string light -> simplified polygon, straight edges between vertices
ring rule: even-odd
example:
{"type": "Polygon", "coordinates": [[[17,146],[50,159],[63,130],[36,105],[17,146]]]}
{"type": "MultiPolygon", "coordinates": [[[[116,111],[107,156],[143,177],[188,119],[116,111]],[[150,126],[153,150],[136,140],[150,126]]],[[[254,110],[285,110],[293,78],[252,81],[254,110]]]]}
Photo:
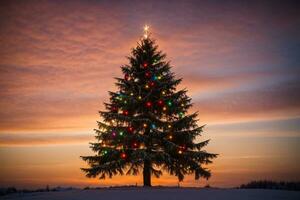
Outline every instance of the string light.
{"type": "Polygon", "coordinates": [[[121,136],[123,136],[124,133],[122,132],[124,131],[120,131],[119,134],[121,136]]]}
{"type": "Polygon", "coordinates": [[[116,132],[114,130],[112,133],[113,138],[114,137],[116,136],[116,132]]]}
{"type": "Polygon", "coordinates": [[[133,96],[134,95],[131,91],[130,95],[133,96]]]}
{"type": "Polygon", "coordinates": [[[161,76],[158,76],[157,79],[160,80],[161,80],[161,76]]]}
{"type": "Polygon", "coordinates": [[[168,127],[169,128],[173,127],[169,124],[168,127]]]}
{"type": "Polygon", "coordinates": [[[184,112],[180,112],[179,115],[180,118],[182,118],[184,114],[182,113],[184,112]]]}
{"type": "Polygon", "coordinates": [[[148,126],[147,123],[144,123],[143,126],[145,128],[148,126]]]}
{"type": "Polygon", "coordinates": [[[170,100],[167,102],[168,106],[172,106],[172,102],[170,100]]]}
{"type": "Polygon", "coordinates": [[[181,103],[181,107],[184,107],[184,105],[185,104],[181,103]]]}
{"type": "Polygon", "coordinates": [[[182,150],[179,150],[178,153],[181,154],[183,153],[182,150]]]}
{"type": "Polygon", "coordinates": [[[167,109],[168,108],[164,106],[163,109],[163,111],[166,111],[167,109]]]}
{"type": "Polygon", "coordinates": [[[148,67],[148,63],[146,62],[144,62],[143,65],[144,68],[147,68],[148,67]]]}
{"type": "Polygon", "coordinates": [[[137,97],[139,98],[137,99],[142,100],[142,97],[140,96],[137,97]]]}
{"type": "Polygon", "coordinates": [[[154,129],[156,128],[156,125],[155,124],[151,124],[151,128],[154,129]]]}
{"type": "Polygon", "coordinates": [[[105,156],[107,154],[107,150],[104,150],[103,153],[105,156]]]}
{"type": "Polygon", "coordinates": [[[138,145],[135,141],[133,144],[134,147],[137,147],[138,145]]]}
{"type": "Polygon", "coordinates": [[[170,134],[168,138],[171,139],[174,137],[171,135],[170,134]]]}
{"type": "Polygon", "coordinates": [[[166,93],[166,91],[162,91],[162,94],[165,95],[166,93]]]}
{"type": "Polygon", "coordinates": [[[125,111],[124,109],[123,114],[127,116],[129,113],[126,109],[125,111]]]}
{"type": "Polygon", "coordinates": [[[146,89],[149,89],[149,85],[147,83],[145,86],[146,89]]]}

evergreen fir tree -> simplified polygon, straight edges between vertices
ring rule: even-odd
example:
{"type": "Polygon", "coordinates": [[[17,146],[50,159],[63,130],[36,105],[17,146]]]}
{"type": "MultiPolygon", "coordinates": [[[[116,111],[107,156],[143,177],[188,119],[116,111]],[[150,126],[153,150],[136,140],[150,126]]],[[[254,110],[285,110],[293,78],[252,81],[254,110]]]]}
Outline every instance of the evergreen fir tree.
{"type": "Polygon", "coordinates": [[[102,179],[116,175],[122,175],[125,173],[129,175],[137,175],[142,169],[143,175],[144,186],[151,186],[151,175],[160,177],[163,171],[167,172],[178,177],[179,181],[183,180],[185,175],[190,174],[194,174],[196,179],[203,177],[208,179],[211,175],[210,171],[201,165],[210,163],[217,155],[204,151],[203,147],[207,145],[209,141],[195,142],[196,137],[201,135],[203,126],[197,126],[197,113],[188,114],[188,109],[192,106],[191,99],[187,95],[185,90],[176,91],[176,87],[181,81],[181,79],[176,79],[174,74],[170,70],[170,63],[165,61],[166,55],[161,52],[153,39],[149,37],[147,26],[145,34],[134,50],[129,58],[129,65],[124,65],[121,68],[125,78],[116,78],[118,90],[117,92],[109,92],[110,96],[110,103],[105,103],[106,111],[100,111],[103,120],[98,122],[99,128],[95,130],[97,142],[91,144],[91,149],[97,154],[92,156],[81,156],[88,164],[90,168],[82,168],[87,177],[98,177],[102,179]]]}

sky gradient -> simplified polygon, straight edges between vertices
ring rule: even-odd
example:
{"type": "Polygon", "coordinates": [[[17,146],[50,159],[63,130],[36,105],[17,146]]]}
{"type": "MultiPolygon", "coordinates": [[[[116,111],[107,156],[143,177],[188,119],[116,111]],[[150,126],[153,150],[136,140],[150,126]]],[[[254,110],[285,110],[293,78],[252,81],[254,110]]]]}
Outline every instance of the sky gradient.
{"type": "MultiPolygon", "coordinates": [[[[179,88],[187,88],[195,106],[190,111],[199,111],[200,125],[206,124],[202,139],[212,139],[206,150],[221,154],[210,167],[213,174],[211,179],[196,181],[187,176],[182,186],[201,186],[208,183],[214,186],[228,187],[235,186],[253,179],[300,180],[300,157],[299,153],[300,139],[300,6],[296,1],[223,1],[148,1],[1,1],[0,6],[0,160],[0,186],[37,187],[52,185],[93,186],[142,183],[142,177],[127,176],[104,180],[86,179],[79,168],[86,165],[78,156],[91,154],[88,142],[93,141],[94,129],[99,118],[98,111],[103,109],[103,102],[108,101],[108,90],[116,90],[113,77],[122,77],[120,65],[128,63],[126,57],[142,35],[142,26],[148,24],[160,50],[166,53],[177,76],[184,79],[179,88]]],[[[177,178],[165,175],[159,179],[154,179],[154,184],[177,185],[177,178]]]]}

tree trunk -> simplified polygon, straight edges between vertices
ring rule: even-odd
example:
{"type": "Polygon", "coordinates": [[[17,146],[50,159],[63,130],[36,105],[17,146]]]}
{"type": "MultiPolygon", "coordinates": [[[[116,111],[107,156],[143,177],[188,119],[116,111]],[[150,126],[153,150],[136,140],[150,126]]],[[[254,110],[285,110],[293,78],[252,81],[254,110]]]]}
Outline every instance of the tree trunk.
{"type": "Polygon", "coordinates": [[[143,179],[144,187],[151,187],[151,164],[149,160],[145,160],[144,163],[143,175],[143,179]]]}

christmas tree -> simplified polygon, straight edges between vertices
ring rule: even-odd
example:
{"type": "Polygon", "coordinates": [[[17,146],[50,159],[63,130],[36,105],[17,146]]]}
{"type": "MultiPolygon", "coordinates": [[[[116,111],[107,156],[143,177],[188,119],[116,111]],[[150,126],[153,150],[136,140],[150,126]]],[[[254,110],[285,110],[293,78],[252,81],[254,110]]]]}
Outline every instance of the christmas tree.
{"type": "Polygon", "coordinates": [[[116,175],[137,175],[142,169],[143,175],[144,186],[151,186],[151,174],[159,178],[165,171],[178,177],[179,181],[183,180],[185,175],[190,174],[194,174],[196,179],[203,177],[208,179],[211,175],[210,171],[201,165],[210,163],[217,155],[204,151],[203,147],[207,145],[209,141],[195,142],[196,137],[201,135],[203,126],[197,126],[197,113],[188,114],[188,110],[192,105],[186,90],[180,90],[176,91],[176,87],[181,81],[181,79],[176,79],[174,74],[170,70],[170,63],[165,61],[166,55],[158,51],[158,47],[148,33],[147,25],[144,29],[145,33],[142,39],[129,57],[129,65],[124,65],[121,68],[125,78],[116,78],[118,90],[117,92],[109,92],[110,96],[110,103],[105,103],[106,111],[100,111],[103,120],[98,122],[98,129],[95,130],[97,142],[91,144],[91,149],[97,154],[92,156],[82,156],[82,159],[88,163],[89,168],[82,168],[87,177],[98,177],[102,179],[116,175]]]}

